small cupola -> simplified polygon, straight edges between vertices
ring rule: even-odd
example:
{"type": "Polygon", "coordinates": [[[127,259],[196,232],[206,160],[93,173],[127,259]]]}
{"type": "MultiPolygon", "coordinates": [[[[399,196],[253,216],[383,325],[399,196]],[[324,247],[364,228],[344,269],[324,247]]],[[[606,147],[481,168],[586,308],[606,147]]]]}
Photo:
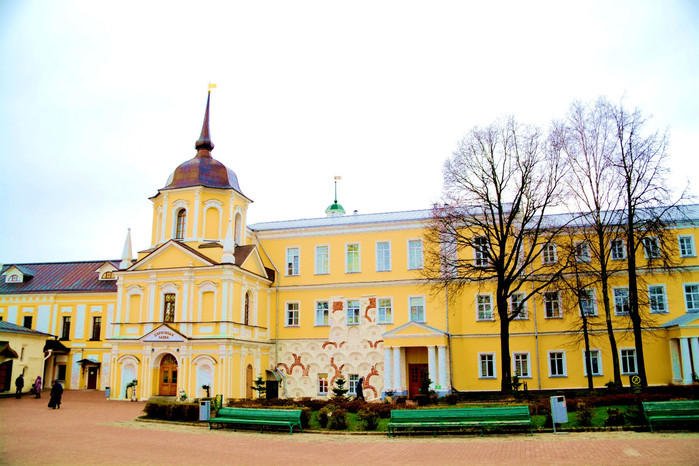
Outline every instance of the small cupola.
{"type": "Polygon", "coordinates": [[[335,195],[334,202],[324,211],[328,217],[339,216],[345,215],[345,211],[343,207],[337,202],[337,181],[342,178],[339,176],[335,176],[334,182],[335,188],[335,195]]]}

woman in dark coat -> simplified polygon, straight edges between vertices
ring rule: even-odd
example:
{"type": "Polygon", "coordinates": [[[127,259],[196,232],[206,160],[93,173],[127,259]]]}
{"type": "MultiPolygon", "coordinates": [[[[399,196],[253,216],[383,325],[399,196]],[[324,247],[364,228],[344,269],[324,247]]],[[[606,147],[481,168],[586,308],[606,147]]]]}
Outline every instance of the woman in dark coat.
{"type": "Polygon", "coordinates": [[[60,409],[61,399],[63,391],[62,385],[56,380],[53,385],[50,394],[51,397],[48,406],[50,408],[56,409],[56,408],[60,409]]]}

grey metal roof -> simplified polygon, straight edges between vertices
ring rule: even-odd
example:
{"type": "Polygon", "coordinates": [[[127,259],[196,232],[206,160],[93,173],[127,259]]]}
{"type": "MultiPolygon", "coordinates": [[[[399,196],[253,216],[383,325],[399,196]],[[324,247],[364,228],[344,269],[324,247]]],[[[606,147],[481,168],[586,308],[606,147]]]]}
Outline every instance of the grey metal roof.
{"type": "Polygon", "coordinates": [[[0,321],[0,332],[20,334],[36,335],[43,336],[52,336],[52,335],[37,331],[5,321],[0,321]]]}
{"type": "Polygon", "coordinates": [[[309,228],[336,227],[354,225],[381,223],[406,222],[415,221],[424,221],[430,218],[432,211],[428,209],[420,210],[367,214],[359,214],[316,218],[256,223],[249,225],[250,229],[257,231],[309,228]]]}
{"type": "Polygon", "coordinates": [[[681,327],[687,326],[686,325],[691,323],[699,318],[699,313],[689,313],[669,321],[661,326],[665,328],[676,326],[681,327]]]}

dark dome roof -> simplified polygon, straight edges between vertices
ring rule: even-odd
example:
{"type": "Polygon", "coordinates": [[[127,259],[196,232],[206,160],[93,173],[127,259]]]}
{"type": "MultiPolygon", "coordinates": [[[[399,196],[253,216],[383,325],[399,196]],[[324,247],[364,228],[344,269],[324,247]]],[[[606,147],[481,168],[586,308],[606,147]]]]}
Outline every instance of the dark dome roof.
{"type": "Polygon", "coordinates": [[[170,189],[194,186],[201,186],[213,188],[234,189],[242,194],[238,182],[236,174],[221,163],[210,156],[207,150],[200,150],[195,157],[181,164],[168,178],[166,185],[163,189],[170,189]],[[202,156],[201,152],[208,153],[202,156]]]}

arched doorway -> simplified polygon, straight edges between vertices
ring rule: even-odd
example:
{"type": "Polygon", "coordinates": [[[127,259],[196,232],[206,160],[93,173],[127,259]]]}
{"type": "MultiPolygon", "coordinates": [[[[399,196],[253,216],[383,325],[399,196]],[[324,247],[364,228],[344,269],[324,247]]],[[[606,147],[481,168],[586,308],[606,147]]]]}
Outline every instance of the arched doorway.
{"type": "Polygon", "coordinates": [[[164,396],[177,396],[177,387],[178,365],[174,356],[167,354],[162,359],[160,365],[160,376],[159,395],[164,396]]]}
{"type": "Polygon", "coordinates": [[[248,365],[246,371],[246,398],[248,399],[252,399],[253,397],[253,389],[252,391],[253,383],[253,369],[251,365],[248,365]]]}

